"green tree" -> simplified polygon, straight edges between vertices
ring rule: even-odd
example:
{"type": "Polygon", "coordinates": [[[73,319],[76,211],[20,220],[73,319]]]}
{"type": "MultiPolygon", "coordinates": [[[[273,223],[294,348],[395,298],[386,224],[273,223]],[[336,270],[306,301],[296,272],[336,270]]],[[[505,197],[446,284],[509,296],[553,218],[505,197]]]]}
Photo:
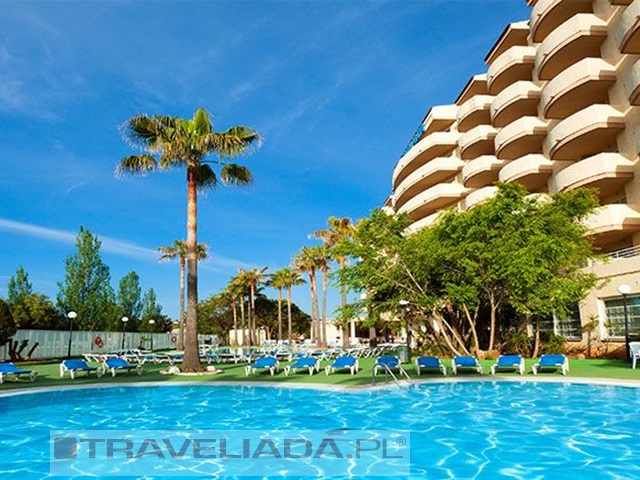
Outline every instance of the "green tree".
{"type": "Polygon", "coordinates": [[[4,300],[0,299],[0,346],[6,345],[15,334],[17,330],[11,311],[8,304],[4,300]]]}
{"type": "Polygon", "coordinates": [[[65,329],[69,327],[64,316],[60,314],[51,301],[46,295],[38,293],[31,293],[10,307],[17,328],[24,329],[65,329]]]}
{"type": "Polygon", "coordinates": [[[121,278],[119,283],[116,298],[117,318],[113,318],[112,329],[116,329],[120,328],[121,318],[125,316],[128,317],[127,328],[128,331],[138,331],[140,326],[141,316],[143,307],[142,298],[142,293],[138,275],[135,271],[131,271],[121,278]]]}
{"type": "Polygon", "coordinates": [[[141,331],[150,332],[158,332],[163,331],[162,327],[164,315],[162,313],[162,306],[158,303],[156,294],[154,288],[149,288],[145,293],[142,299],[141,320],[141,331]],[[154,320],[155,322],[153,325],[149,324],[149,320],[154,320]]]}
{"type": "Polygon", "coordinates": [[[59,292],[57,296],[56,306],[63,314],[72,310],[77,313],[77,318],[74,323],[83,330],[103,330],[107,325],[109,319],[113,319],[116,315],[114,294],[110,281],[110,274],[108,266],[102,261],[100,254],[101,242],[87,229],[80,227],[76,242],[76,254],[66,257],[65,264],[65,281],[58,283],[59,292]]]}
{"type": "Polygon", "coordinates": [[[220,179],[224,184],[237,185],[246,185],[252,183],[252,175],[246,167],[232,163],[225,163],[225,159],[240,155],[259,142],[260,138],[258,132],[243,126],[235,126],[223,132],[215,132],[208,111],[199,108],[191,119],[177,117],[140,115],[130,118],[127,122],[126,138],[145,152],[123,158],[119,163],[117,171],[122,173],[145,174],[159,169],[172,169],[185,166],[187,175],[187,309],[185,353],[182,370],[195,372],[203,370],[199,358],[197,328],[198,284],[197,259],[197,193],[199,189],[215,188],[217,181],[217,176],[209,163],[221,163],[220,179]],[[214,160],[206,160],[212,156],[216,156],[214,160]]]}
{"type": "Polygon", "coordinates": [[[18,304],[33,293],[32,285],[29,281],[27,273],[21,265],[17,270],[15,275],[9,278],[7,290],[8,290],[7,302],[10,306],[18,304]]]}

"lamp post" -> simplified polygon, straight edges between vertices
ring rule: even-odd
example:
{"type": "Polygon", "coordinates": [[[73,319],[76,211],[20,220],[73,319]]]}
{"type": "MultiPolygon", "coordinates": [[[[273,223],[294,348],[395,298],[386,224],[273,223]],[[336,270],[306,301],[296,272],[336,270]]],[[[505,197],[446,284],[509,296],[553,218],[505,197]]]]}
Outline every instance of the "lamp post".
{"type": "Polygon", "coordinates": [[[406,340],[407,356],[407,360],[410,364],[411,360],[411,337],[409,317],[409,312],[410,308],[409,305],[409,301],[405,300],[400,300],[399,305],[404,309],[405,315],[404,313],[406,325],[406,340]]]}
{"type": "Polygon", "coordinates": [[[629,340],[628,310],[627,297],[632,290],[631,286],[625,284],[621,284],[618,288],[619,293],[623,295],[624,317],[625,340],[625,344],[626,360],[630,361],[629,340]]]}
{"type": "Polygon", "coordinates": [[[151,334],[150,332],[151,338],[151,349],[153,352],[153,333],[155,321],[154,319],[150,319],[148,322],[151,327],[151,334]]]}
{"type": "Polygon", "coordinates": [[[121,346],[122,351],[123,350],[125,349],[125,345],[126,327],[126,323],[128,322],[129,318],[125,316],[123,316],[121,320],[123,325],[122,348],[121,346]]]}
{"type": "Polygon", "coordinates": [[[74,311],[69,311],[66,315],[69,321],[69,330],[68,351],[68,358],[71,358],[72,336],[73,326],[73,319],[77,318],[77,313],[74,311]]]}

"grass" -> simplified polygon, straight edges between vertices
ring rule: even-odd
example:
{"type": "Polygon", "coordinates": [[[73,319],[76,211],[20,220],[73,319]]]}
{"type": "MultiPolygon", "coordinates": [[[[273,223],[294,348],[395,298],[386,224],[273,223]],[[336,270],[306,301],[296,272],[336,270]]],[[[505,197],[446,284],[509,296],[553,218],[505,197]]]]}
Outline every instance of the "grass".
{"type": "MultiPolygon", "coordinates": [[[[373,358],[360,359],[360,372],[353,377],[347,373],[337,373],[327,376],[323,372],[310,376],[306,373],[297,373],[286,377],[282,370],[286,363],[281,362],[281,371],[273,377],[266,372],[259,373],[246,377],[244,371],[244,365],[224,364],[216,366],[224,372],[216,375],[198,376],[185,376],[165,375],[158,373],[162,369],[166,369],[167,365],[144,364],[144,375],[138,376],[134,373],[119,372],[114,379],[109,373],[101,379],[96,378],[95,374],[88,376],[80,372],[74,381],[67,376],[59,378],[59,362],[21,364],[25,368],[32,369],[38,372],[38,378],[32,383],[27,380],[18,380],[10,379],[0,386],[0,392],[25,388],[96,384],[103,385],[133,382],[145,383],[150,382],[175,382],[188,381],[211,382],[230,381],[250,384],[255,382],[293,384],[322,384],[340,386],[363,386],[372,384],[373,358]]],[[[589,359],[587,360],[570,360],[571,371],[566,378],[587,378],[629,380],[640,380],[640,369],[633,371],[625,360],[602,359],[589,359]]],[[[529,359],[526,363],[526,377],[532,378],[531,367],[536,361],[529,359]]],[[[422,374],[421,379],[440,380],[443,375],[435,374],[422,374]]],[[[494,361],[484,359],[481,363],[485,372],[489,372],[494,361]]],[[[412,378],[417,378],[413,365],[406,365],[405,369],[412,378]]],[[[473,373],[463,373],[458,377],[469,378],[476,378],[480,375],[473,373]]],[[[560,377],[560,373],[542,373],[539,377],[560,377]]],[[[520,377],[516,374],[501,373],[496,377],[520,377]]],[[[445,360],[448,370],[447,377],[451,377],[449,360],[445,360]]],[[[326,361],[321,363],[322,368],[330,363],[326,361]]]]}

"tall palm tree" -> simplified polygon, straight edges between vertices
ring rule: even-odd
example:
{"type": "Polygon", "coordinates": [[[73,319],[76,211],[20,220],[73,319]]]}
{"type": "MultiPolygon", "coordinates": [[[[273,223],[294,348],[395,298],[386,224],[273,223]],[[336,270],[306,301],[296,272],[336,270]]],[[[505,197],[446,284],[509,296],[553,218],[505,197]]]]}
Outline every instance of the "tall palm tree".
{"type": "Polygon", "coordinates": [[[233,163],[227,163],[227,159],[241,155],[260,142],[260,136],[256,131],[244,126],[236,126],[222,132],[215,132],[208,111],[199,108],[191,119],[178,117],[138,115],[131,118],[126,122],[125,137],[133,146],[141,148],[143,153],[122,158],[117,167],[117,173],[145,174],[159,169],[166,170],[186,166],[187,192],[187,307],[185,352],[182,367],[184,371],[196,372],[203,370],[199,360],[197,325],[198,282],[197,255],[197,191],[216,187],[218,178],[210,163],[221,165],[219,176],[223,184],[234,185],[246,185],[252,183],[252,174],[246,167],[233,163]]]}
{"type": "MultiPolygon", "coordinates": [[[[347,303],[346,287],[343,275],[348,259],[342,252],[342,245],[353,237],[355,231],[355,227],[351,219],[347,217],[340,218],[330,217],[328,220],[329,228],[315,232],[311,235],[321,239],[331,249],[333,258],[338,262],[340,271],[339,280],[341,299],[342,312],[344,313],[347,303]]],[[[349,348],[349,340],[348,321],[344,318],[341,323],[343,348],[349,348]]]]}
{"type": "Polygon", "coordinates": [[[259,343],[257,333],[257,327],[255,311],[255,297],[260,285],[266,280],[267,276],[265,273],[268,267],[260,268],[254,268],[250,270],[240,269],[240,276],[249,288],[249,315],[250,345],[253,346],[253,342],[259,343]]]}
{"type": "Polygon", "coordinates": [[[328,272],[330,268],[330,263],[332,259],[329,248],[325,245],[320,245],[315,247],[317,263],[318,267],[321,272],[322,284],[322,302],[321,325],[321,343],[324,347],[327,345],[326,314],[327,300],[328,272]]]}
{"type": "MultiPolygon", "coordinates": [[[[237,305],[238,299],[242,297],[242,289],[236,284],[232,281],[225,287],[224,291],[225,295],[229,300],[231,304],[233,317],[234,343],[236,346],[239,345],[238,332],[238,326],[237,305]]],[[[231,338],[230,341],[231,344],[231,338]]]]}
{"type": "Polygon", "coordinates": [[[287,273],[285,269],[281,269],[276,271],[270,275],[270,280],[268,281],[268,285],[273,287],[278,290],[278,340],[282,341],[283,337],[282,318],[282,296],[283,290],[286,286],[286,281],[285,283],[287,273]]]}
{"type": "MultiPolygon", "coordinates": [[[[158,247],[156,250],[162,253],[158,261],[169,261],[178,258],[180,266],[180,284],[179,307],[179,325],[178,348],[184,350],[184,331],[185,327],[184,316],[184,288],[185,270],[187,253],[186,242],[182,240],[174,240],[173,244],[169,246],[158,247]]],[[[198,244],[198,260],[202,260],[208,257],[207,244],[198,244]]]]}
{"type": "Polygon", "coordinates": [[[288,324],[288,332],[287,337],[289,341],[289,345],[291,346],[293,341],[292,336],[292,313],[291,290],[293,286],[298,286],[306,283],[298,271],[288,267],[286,267],[278,271],[282,283],[287,290],[287,302],[288,324]]]}
{"type": "Polygon", "coordinates": [[[317,285],[316,272],[319,266],[319,264],[316,250],[312,247],[304,246],[300,253],[295,256],[292,263],[297,270],[302,273],[307,273],[309,280],[312,312],[311,313],[312,320],[311,331],[311,336],[316,342],[320,343],[320,334],[318,326],[319,312],[318,304],[317,285]]]}
{"type": "Polygon", "coordinates": [[[242,343],[243,347],[246,343],[247,339],[248,324],[245,313],[245,300],[248,296],[248,286],[245,280],[245,278],[240,272],[236,276],[231,279],[230,284],[238,293],[239,297],[240,305],[241,322],[242,338],[242,343]]]}

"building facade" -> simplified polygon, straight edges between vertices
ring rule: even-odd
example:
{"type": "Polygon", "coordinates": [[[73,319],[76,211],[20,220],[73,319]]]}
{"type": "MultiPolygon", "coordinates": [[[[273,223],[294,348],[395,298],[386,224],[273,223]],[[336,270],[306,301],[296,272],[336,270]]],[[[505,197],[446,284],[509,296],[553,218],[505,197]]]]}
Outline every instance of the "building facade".
{"type": "Polygon", "coordinates": [[[554,321],[553,329],[570,337],[580,337],[580,322],[599,320],[597,332],[600,339],[617,341],[624,335],[623,297],[619,292],[620,285],[630,285],[631,293],[627,295],[631,333],[640,334],[640,165],[637,160],[640,149],[640,0],[529,0],[531,18],[507,26],[485,58],[487,70],[470,78],[453,104],[431,107],[393,171],[392,193],[384,205],[396,212],[406,212],[413,222],[409,229],[413,231],[430,225],[444,208],[466,210],[496,194],[496,182],[518,182],[535,194],[551,194],[584,187],[597,188],[602,206],[588,220],[589,234],[600,251],[610,256],[610,262],[588,266],[606,282],[582,301],[573,323],[554,321]]]}

